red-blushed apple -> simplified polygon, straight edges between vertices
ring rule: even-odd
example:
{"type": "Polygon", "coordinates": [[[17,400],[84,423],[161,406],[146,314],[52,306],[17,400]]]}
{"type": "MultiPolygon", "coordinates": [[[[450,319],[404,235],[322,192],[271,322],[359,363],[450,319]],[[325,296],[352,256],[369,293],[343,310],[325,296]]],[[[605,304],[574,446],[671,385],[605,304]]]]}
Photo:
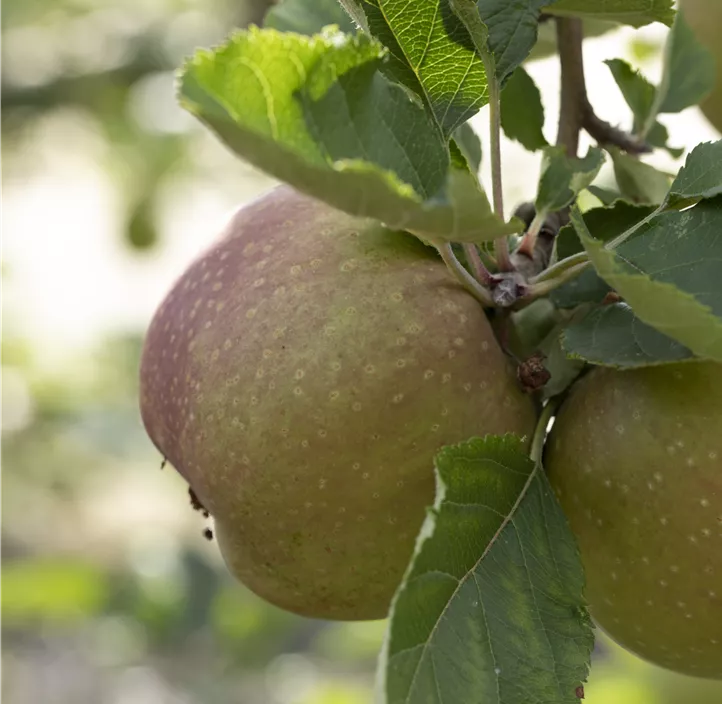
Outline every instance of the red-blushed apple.
{"type": "Polygon", "coordinates": [[[152,320],[141,362],[141,405],[143,421],[155,445],[186,480],[214,519],[219,547],[231,572],[254,592],[282,608],[308,616],[344,620],[384,618],[412,553],[415,540],[435,491],[433,459],[439,447],[475,436],[511,432],[530,438],[537,417],[531,399],[519,389],[513,368],[497,343],[482,307],[451,275],[435,251],[407,233],[391,232],[372,220],[354,218],[284,186],[240,210],[217,241],[190,266],[173,287],[152,320]]]}

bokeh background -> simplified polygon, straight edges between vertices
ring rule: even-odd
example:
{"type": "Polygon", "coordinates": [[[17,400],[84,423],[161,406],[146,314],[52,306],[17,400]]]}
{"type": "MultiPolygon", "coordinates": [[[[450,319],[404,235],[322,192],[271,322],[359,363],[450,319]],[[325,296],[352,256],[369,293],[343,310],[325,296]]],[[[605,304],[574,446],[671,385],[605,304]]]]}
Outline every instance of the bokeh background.
{"type": "MultiPolygon", "coordinates": [[[[274,182],[233,157],[174,103],[174,68],[196,47],[218,43],[232,28],[261,21],[270,0],[5,0],[2,4],[3,275],[2,404],[2,702],[10,704],[361,704],[372,701],[373,670],[384,629],[383,622],[342,624],[302,619],[265,604],[230,579],[214,545],[202,537],[204,522],[189,506],[186,486],[170,467],[161,472],[159,456],[143,432],[137,408],[137,367],[144,329],[163,294],[193,256],[211,240],[234,208],[270,188],[274,182]]],[[[601,641],[586,694],[589,704],[720,704],[722,685],[668,675],[601,641]]],[[[656,25],[637,33],[623,28],[588,41],[585,51],[592,99],[604,119],[626,126],[631,119],[602,59],[622,56],[657,79],[665,28],[656,25]]],[[[539,159],[504,141],[507,207],[533,196],[539,159]]],[[[687,146],[718,137],[695,108],[665,119],[675,145],[687,146]]],[[[553,57],[527,66],[542,90],[547,108],[546,137],[554,139],[559,73],[553,57]]],[[[660,153],[650,161],[671,171],[679,165],[660,153]]],[[[484,110],[473,122],[484,138],[487,118],[484,110]]]]}

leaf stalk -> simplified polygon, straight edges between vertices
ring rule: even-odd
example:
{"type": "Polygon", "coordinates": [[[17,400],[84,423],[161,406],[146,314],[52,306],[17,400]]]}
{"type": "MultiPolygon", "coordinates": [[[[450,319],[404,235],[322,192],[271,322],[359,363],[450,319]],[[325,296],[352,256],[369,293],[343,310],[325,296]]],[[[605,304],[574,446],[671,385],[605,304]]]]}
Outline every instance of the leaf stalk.
{"type": "MultiPolygon", "coordinates": [[[[500,141],[501,143],[500,87],[496,72],[495,59],[488,45],[488,29],[482,20],[477,6],[474,0],[449,0],[450,7],[464,25],[468,32],[478,55],[483,62],[489,89],[491,170],[493,208],[496,215],[504,219],[502,167],[500,141]]],[[[508,240],[505,235],[496,239],[494,243],[495,257],[499,271],[508,272],[514,269],[510,258],[508,240]]]]}
{"type": "Polygon", "coordinates": [[[475,298],[481,302],[484,307],[492,307],[495,305],[493,300],[489,291],[476,280],[461,264],[453,251],[451,243],[445,242],[433,242],[442,258],[453,275],[475,298]]]}
{"type": "Polygon", "coordinates": [[[561,403],[561,396],[555,396],[546,403],[541,413],[536,426],[532,440],[530,451],[530,458],[534,461],[537,466],[541,466],[543,451],[547,433],[547,429],[552,418],[561,403]]]}
{"type": "Polygon", "coordinates": [[[562,260],[551,266],[530,280],[531,285],[557,279],[566,271],[582,263],[589,263],[589,256],[584,250],[562,260]]]}

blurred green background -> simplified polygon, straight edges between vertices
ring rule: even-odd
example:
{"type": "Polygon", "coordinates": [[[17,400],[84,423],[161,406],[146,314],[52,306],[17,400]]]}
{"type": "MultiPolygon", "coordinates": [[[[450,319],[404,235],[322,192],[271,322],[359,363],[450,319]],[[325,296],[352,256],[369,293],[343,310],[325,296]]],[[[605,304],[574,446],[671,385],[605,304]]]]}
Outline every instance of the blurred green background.
{"type": "MultiPolygon", "coordinates": [[[[137,366],[143,331],[161,297],[192,256],[212,237],[234,207],[269,189],[273,182],[232,157],[174,103],[173,70],[195,47],[217,43],[231,28],[261,21],[269,0],[4,0],[3,7],[2,117],[4,200],[2,388],[2,702],[12,704],[360,704],[372,701],[373,672],[384,623],[338,624],[302,619],[265,604],[230,579],[213,544],[203,539],[203,519],[190,509],[186,486],[170,467],[161,472],[159,456],[144,434],[137,410],[137,366]]],[[[592,704],[720,704],[722,686],[665,674],[600,641],[586,700],[592,704]]]]}

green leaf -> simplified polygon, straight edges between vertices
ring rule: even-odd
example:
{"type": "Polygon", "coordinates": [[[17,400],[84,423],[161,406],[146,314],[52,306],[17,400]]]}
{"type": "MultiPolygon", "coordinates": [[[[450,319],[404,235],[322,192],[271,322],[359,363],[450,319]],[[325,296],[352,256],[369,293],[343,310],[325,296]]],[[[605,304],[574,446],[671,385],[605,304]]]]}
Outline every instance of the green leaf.
{"type": "Polygon", "coordinates": [[[573,158],[566,155],[564,146],[547,147],[544,151],[544,160],[535,205],[538,218],[540,213],[547,213],[559,210],[573,202],[578,192],[591,184],[598,173],[603,163],[603,152],[596,147],[590,148],[585,158],[573,158]]]}
{"type": "Polygon", "coordinates": [[[515,356],[521,359],[526,359],[538,351],[539,346],[555,327],[560,318],[559,312],[551,301],[545,297],[537,299],[518,311],[513,312],[510,317],[501,319],[497,317],[492,324],[496,326],[495,333],[505,339],[505,347],[515,356]]]}
{"type": "Polygon", "coordinates": [[[673,211],[663,212],[635,229],[632,236],[613,251],[591,236],[580,213],[575,208],[572,213],[572,221],[597,272],[631,307],[639,319],[686,346],[697,356],[722,362],[722,278],[719,274],[722,257],[722,196],[681,212],[673,211]]]}
{"type": "Polygon", "coordinates": [[[19,625],[31,622],[71,622],[87,618],[101,611],[107,601],[109,585],[106,576],[96,566],[70,558],[44,558],[40,557],[15,561],[9,560],[3,561],[2,578],[2,615],[6,625],[19,625]]]}
{"type": "Polygon", "coordinates": [[[482,156],[482,147],[480,139],[469,123],[465,123],[454,131],[453,138],[467,162],[472,172],[477,173],[480,167],[482,156]]]}
{"type": "Polygon", "coordinates": [[[659,204],[665,199],[670,185],[669,177],[647,164],[632,156],[611,147],[608,151],[612,158],[615,176],[619,187],[624,197],[638,204],[659,204]]]}
{"type": "Polygon", "coordinates": [[[571,309],[581,305],[591,303],[600,304],[612,288],[601,278],[593,268],[587,268],[576,277],[551,292],[550,297],[554,304],[561,309],[571,309]]]}
{"type": "Polygon", "coordinates": [[[669,203],[673,205],[680,202],[692,201],[704,198],[711,198],[722,193],[722,140],[714,142],[698,144],[688,155],[683,168],[679,171],[670,188],[669,203]]]}
{"type": "Polygon", "coordinates": [[[640,320],[626,303],[616,303],[594,308],[583,318],[574,322],[565,329],[562,338],[562,345],[568,354],[595,364],[623,368],[631,368],[655,365],[693,359],[693,353],[680,343],[640,320]]]}
{"type": "MultiPolygon", "coordinates": [[[[595,239],[606,242],[623,233],[652,213],[655,208],[645,205],[637,205],[617,199],[610,206],[593,208],[584,213],[584,220],[587,228],[595,239]]],[[[561,260],[585,250],[573,225],[569,224],[561,229],[555,241],[557,259],[561,260]]]]}
{"type": "Polygon", "coordinates": [[[385,46],[388,52],[384,63],[381,69],[391,80],[396,81],[404,85],[413,93],[430,109],[423,88],[416,74],[408,63],[402,48],[399,44],[376,0],[340,0],[349,13],[367,32],[385,46]]]}
{"type": "Polygon", "coordinates": [[[155,193],[152,188],[147,196],[140,199],[130,209],[125,231],[125,243],[133,250],[137,252],[146,252],[155,248],[159,241],[155,209],[155,193]]]}
{"type": "Polygon", "coordinates": [[[605,205],[612,205],[617,200],[621,198],[621,194],[617,191],[608,188],[604,188],[596,185],[591,185],[586,188],[587,190],[605,205]]]}
{"type": "Polygon", "coordinates": [[[642,74],[620,59],[605,61],[632,112],[634,117],[632,130],[634,134],[642,134],[647,130],[645,141],[653,147],[666,149],[673,158],[679,158],[685,149],[668,147],[669,134],[665,126],[654,119],[656,115],[657,88],[646,79],[642,74]]]}
{"type": "Polygon", "coordinates": [[[367,19],[360,5],[361,0],[339,0],[340,5],[344,8],[349,16],[358,27],[362,29],[367,33],[369,33],[367,19]]]}
{"type": "Polygon", "coordinates": [[[714,87],[715,75],[715,62],[710,52],[700,43],[680,12],[676,17],[665,46],[663,75],[659,88],[656,102],[658,113],[677,113],[699,102],[714,87]]]}
{"type": "Polygon", "coordinates": [[[585,367],[585,361],[569,357],[562,348],[561,337],[564,325],[560,323],[540,345],[540,351],[545,354],[544,366],[552,376],[542,389],[543,397],[547,399],[564,392],[574,381],[585,367]]]}
{"type": "Polygon", "coordinates": [[[568,16],[617,22],[635,27],[640,27],[653,22],[660,22],[671,27],[676,13],[673,8],[673,0],[558,0],[543,8],[545,13],[561,16],[568,16]]]}
{"type": "Polygon", "coordinates": [[[677,159],[684,153],[685,147],[672,147],[668,145],[669,135],[667,128],[659,121],[655,121],[646,136],[646,142],[652,147],[665,149],[669,153],[672,158],[677,159]]]}
{"type": "Polygon", "coordinates": [[[477,0],[477,5],[481,18],[488,28],[488,43],[495,60],[495,73],[500,84],[528,57],[537,40],[539,25],[539,17],[541,9],[549,0],[477,0]]]}
{"type": "Polygon", "coordinates": [[[254,28],[235,33],[226,44],[213,51],[199,51],[185,66],[180,79],[181,104],[210,127],[233,151],[262,170],[308,194],[349,213],[378,219],[392,228],[405,229],[430,240],[487,241],[516,230],[495,217],[475,176],[466,167],[450,160],[449,149],[424,108],[409,97],[404,88],[388,80],[379,70],[386,51],[364,33],[352,37],[331,29],[313,37],[254,28]]]}
{"type": "Polygon", "coordinates": [[[282,2],[271,7],[264,19],[264,26],[275,29],[279,31],[294,32],[310,36],[318,33],[327,25],[337,25],[342,32],[351,34],[355,32],[355,27],[354,23],[337,0],[283,0],[282,2]]]}
{"type": "Polygon", "coordinates": [[[620,59],[612,59],[604,62],[609,68],[624,98],[631,110],[634,117],[633,133],[638,133],[645,124],[651,114],[654,105],[656,89],[640,72],[634,69],[626,62],[620,59]]]}
{"type": "Polygon", "coordinates": [[[507,137],[521,143],[527,150],[534,151],[546,147],[548,143],[543,134],[544,118],[544,111],[539,90],[531,77],[520,65],[510,77],[501,94],[501,125],[507,137]]]}
{"type": "Polygon", "coordinates": [[[366,16],[369,32],[389,49],[391,66],[395,78],[419,95],[433,115],[444,137],[448,138],[454,129],[472,117],[488,100],[488,84],[483,62],[476,52],[467,30],[445,0],[418,0],[411,10],[407,0],[355,0],[366,16]]]}
{"type": "MultiPolygon", "coordinates": [[[[584,213],[584,220],[588,230],[595,239],[604,242],[608,242],[626,231],[652,213],[655,209],[650,206],[639,206],[618,200],[610,207],[602,207],[594,208],[584,213]]],[[[601,303],[610,290],[609,286],[597,273],[594,269],[586,269],[580,275],[551,292],[550,299],[560,308],[573,308],[586,303],[601,303]]],[[[561,260],[585,250],[573,225],[570,224],[561,229],[555,241],[557,259],[561,260]]]]}
{"type": "Polygon", "coordinates": [[[663,73],[660,85],[655,88],[649,81],[623,61],[617,59],[606,62],[634,116],[633,131],[647,140],[650,145],[667,149],[676,158],[684,151],[667,147],[668,132],[656,119],[658,114],[679,112],[697,103],[710,91],[714,84],[715,70],[714,60],[710,54],[698,41],[681,14],[677,13],[665,44],[663,73]]]}
{"type": "Polygon", "coordinates": [[[436,458],[437,499],[421,530],[413,560],[392,603],[391,618],[379,664],[379,699],[386,704],[441,702],[483,702],[487,704],[528,704],[530,700],[560,704],[577,704],[576,690],[587,678],[593,635],[582,592],[584,579],[577,545],[542,469],[527,456],[521,438],[489,436],[442,449],[436,458]]]}

